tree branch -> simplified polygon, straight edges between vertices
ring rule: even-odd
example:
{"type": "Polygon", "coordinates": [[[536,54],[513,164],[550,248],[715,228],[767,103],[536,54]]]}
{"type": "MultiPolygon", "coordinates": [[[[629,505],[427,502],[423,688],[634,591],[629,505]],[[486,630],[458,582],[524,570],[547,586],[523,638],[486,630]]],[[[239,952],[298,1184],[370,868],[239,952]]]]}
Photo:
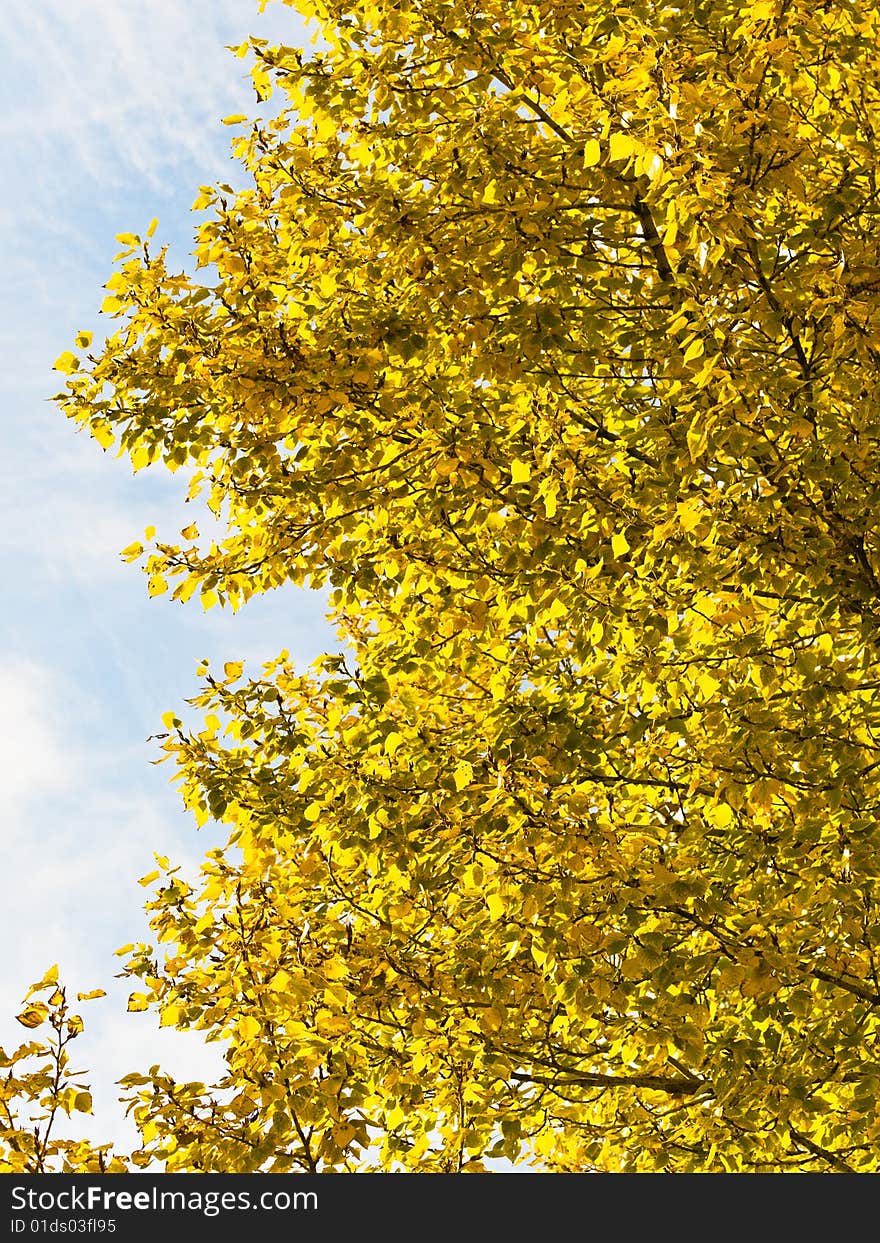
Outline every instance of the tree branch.
{"type": "Polygon", "coordinates": [[[685,1077],[678,1078],[650,1074],[626,1076],[618,1076],[596,1073],[568,1076],[540,1076],[518,1072],[512,1072],[510,1077],[518,1082],[540,1084],[550,1087],[577,1086],[607,1088],[631,1087],[660,1092],[676,1097],[693,1096],[702,1092],[712,1093],[711,1086],[706,1081],[695,1078],[685,1077]]]}

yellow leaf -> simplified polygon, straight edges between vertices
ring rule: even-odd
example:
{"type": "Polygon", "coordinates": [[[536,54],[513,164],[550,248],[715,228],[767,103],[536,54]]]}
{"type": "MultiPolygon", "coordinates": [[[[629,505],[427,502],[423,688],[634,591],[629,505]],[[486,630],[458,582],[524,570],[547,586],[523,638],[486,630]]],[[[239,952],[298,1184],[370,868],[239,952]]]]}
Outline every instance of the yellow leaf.
{"type": "Polygon", "coordinates": [[[487,894],[486,901],[493,922],[501,919],[505,911],[505,904],[498,892],[487,894]]]}
{"type": "Polygon", "coordinates": [[[130,455],[133,471],[136,473],[150,463],[150,452],[143,446],[138,446],[130,451],[130,455]]]}
{"type": "Polygon", "coordinates": [[[617,131],[610,136],[609,157],[612,161],[627,159],[637,151],[637,144],[630,134],[617,131]]]}
{"type": "Polygon", "coordinates": [[[128,999],[127,1010],[130,1012],[141,1012],[148,1010],[149,1000],[149,995],[138,992],[133,992],[128,999]]]}
{"type": "Polygon", "coordinates": [[[282,969],[276,972],[269,984],[269,987],[273,992],[284,993],[288,991],[292,982],[291,977],[288,972],[282,969]]]}
{"type": "Polygon", "coordinates": [[[89,331],[81,331],[76,334],[75,341],[78,348],[82,349],[86,349],[92,344],[93,334],[89,331]]]}
{"type": "Polygon", "coordinates": [[[244,668],[244,662],[238,661],[229,661],[224,663],[224,672],[225,678],[229,681],[234,681],[238,679],[242,676],[244,668]]]}
{"type": "Polygon", "coordinates": [[[316,119],[314,129],[314,133],[318,142],[325,142],[336,135],[338,131],[338,122],[336,118],[330,115],[326,115],[316,119]]]}
{"type": "Polygon", "coordinates": [[[71,374],[79,369],[79,360],[71,351],[66,351],[59,356],[53,365],[53,369],[63,372],[65,374],[71,374]]]}
{"type": "Polygon", "coordinates": [[[511,462],[511,475],[512,481],[516,484],[526,482],[531,478],[531,469],[528,463],[518,459],[511,462]]]}
{"type": "Polygon", "coordinates": [[[242,1016],[239,1020],[237,1026],[239,1034],[244,1041],[250,1041],[256,1038],[259,1034],[261,1030],[261,1025],[257,1019],[252,1016],[242,1016]]]}
{"type": "Polygon", "coordinates": [[[236,114],[232,114],[222,119],[222,123],[227,126],[237,125],[247,120],[247,115],[243,113],[238,113],[236,114]]]}
{"type": "Polygon", "coordinates": [[[460,761],[455,768],[453,776],[456,790],[460,791],[470,784],[473,777],[473,770],[471,765],[465,761],[460,761]]]}
{"type": "Polygon", "coordinates": [[[148,592],[149,596],[154,597],[162,594],[166,592],[168,588],[168,582],[162,574],[153,574],[148,581],[148,592]]]}
{"type": "Polygon", "coordinates": [[[87,1091],[80,1091],[75,1094],[73,1101],[73,1107],[77,1112],[90,1113],[92,1109],[92,1099],[91,1094],[87,1091]]]}
{"type": "Polygon", "coordinates": [[[724,828],[728,827],[735,821],[735,815],[731,808],[726,804],[721,803],[707,811],[707,818],[715,827],[724,828]]]}
{"type": "Polygon", "coordinates": [[[344,1015],[335,1015],[327,1011],[318,1011],[315,1026],[319,1035],[326,1037],[331,1037],[345,1034],[350,1030],[351,1026],[350,1020],[344,1015]]]}
{"type": "Polygon", "coordinates": [[[684,353],[683,360],[686,363],[699,357],[704,353],[705,345],[702,338],[696,338],[690,344],[684,353]]]}
{"type": "Polygon", "coordinates": [[[747,969],[745,966],[735,963],[726,963],[719,972],[717,978],[717,983],[725,988],[730,988],[735,987],[740,984],[746,975],[747,969]]]}
{"type": "Polygon", "coordinates": [[[552,600],[549,606],[541,615],[544,624],[552,623],[564,616],[569,612],[569,607],[563,598],[557,595],[552,600]]]}
{"type": "Polygon", "coordinates": [[[696,460],[706,447],[708,439],[708,431],[703,414],[699,411],[695,416],[686,435],[686,440],[689,453],[692,460],[696,460]]]}
{"type": "Polygon", "coordinates": [[[154,217],[151,221],[147,229],[146,234],[147,238],[151,238],[154,234],[158,225],[158,218],[154,217]]]}
{"type": "Polygon", "coordinates": [[[251,77],[258,97],[262,100],[268,99],[272,93],[272,86],[271,79],[265,68],[262,65],[258,64],[251,69],[251,77]]]}
{"type": "Polygon", "coordinates": [[[46,1020],[49,1012],[48,1006],[43,1003],[34,1003],[23,1010],[20,1014],[16,1016],[18,1022],[28,1028],[32,1029],[37,1027],[46,1020]]]}
{"type": "Polygon", "coordinates": [[[398,1104],[385,1111],[384,1124],[389,1131],[393,1131],[397,1127],[406,1120],[407,1114],[398,1104]]]}
{"type": "Polygon", "coordinates": [[[622,533],[617,533],[612,536],[611,543],[613,555],[616,557],[620,557],[627,553],[630,549],[626,536],[622,533]]]}
{"type": "Polygon", "coordinates": [[[332,1137],[338,1148],[345,1148],[356,1135],[356,1129],[351,1124],[339,1122],[333,1126],[331,1132],[332,1137]]]}
{"type": "Polygon", "coordinates": [[[100,998],[106,996],[105,990],[99,988],[90,991],[77,993],[77,1000],[82,1001],[90,1000],[100,998]]]}
{"type": "Polygon", "coordinates": [[[197,580],[190,578],[179,582],[174,591],[172,598],[184,602],[191,598],[195,591],[197,586],[197,580]]]}
{"type": "Polygon", "coordinates": [[[442,478],[450,477],[459,467],[459,459],[450,456],[449,458],[441,459],[436,462],[434,468],[436,474],[442,478]]]}
{"type": "Polygon", "coordinates": [[[111,446],[114,442],[115,437],[107,424],[102,422],[96,422],[91,425],[91,429],[93,437],[100,445],[105,450],[111,446]]]}
{"type": "Polygon", "coordinates": [[[303,814],[305,819],[310,822],[315,822],[321,817],[323,810],[323,805],[319,802],[311,802],[305,809],[303,814]]]}
{"type": "Polygon", "coordinates": [[[598,165],[601,159],[601,147],[599,141],[594,138],[588,140],[585,145],[583,161],[584,167],[592,167],[598,165]]]}
{"type": "Polygon", "coordinates": [[[497,1032],[502,1027],[504,1019],[504,1011],[502,1007],[494,1003],[492,1006],[486,1008],[483,1013],[483,1026],[490,1032],[497,1032]]]}
{"type": "Polygon", "coordinates": [[[553,479],[549,479],[541,486],[540,493],[544,504],[544,508],[546,516],[551,519],[555,516],[558,506],[558,499],[559,485],[557,480],[553,479]]]}
{"type": "Polygon", "coordinates": [[[718,690],[720,686],[719,682],[707,672],[701,672],[696,680],[696,684],[703,696],[707,698],[712,698],[718,690]]]}
{"type": "Polygon", "coordinates": [[[698,498],[688,502],[677,505],[676,510],[680,526],[686,533],[694,530],[700,523],[703,512],[702,503],[698,498]]]}
{"type": "Polygon", "coordinates": [[[741,986],[742,993],[748,997],[757,997],[769,995],[778,992],[780,985],[776,976],[765,963],[759,962],[747,975],[741,986]]]}
{"type": "Polygon", "coordinates": [[[386,737],[384,744],[384,750],[389,756],[393,756],[402,744],[404,740],[401,734],[393,732],[386,737]]]}
{"type": "Polygon", "coordinates": [[[40,987],[46,987],[50,984],[57,983],[59,975],[59,969],[58,964],[54,964],[48,968],[40,982],[40,987]]]}
{"type": "Polygon", "coordinates": [[[160,1027],[175,1027],[179,1022],[182,1015],[182,1006],[175,1004],[169,1004],[162,1010],[160,1018],[160,1027]]]}
{"type": "Polygon", "coordinates": [[[121,309],[125,304],[112,294],[103,299],[100,310],[102,314],[113,314],[121,309]]]}
{"type": "Polygon", "coordinates": [[[715,374],[717,361],[717,356],[708,356],[700,369],[693,378],[693,383],[699,388],[706,388],[712,380],[715,374]]]}

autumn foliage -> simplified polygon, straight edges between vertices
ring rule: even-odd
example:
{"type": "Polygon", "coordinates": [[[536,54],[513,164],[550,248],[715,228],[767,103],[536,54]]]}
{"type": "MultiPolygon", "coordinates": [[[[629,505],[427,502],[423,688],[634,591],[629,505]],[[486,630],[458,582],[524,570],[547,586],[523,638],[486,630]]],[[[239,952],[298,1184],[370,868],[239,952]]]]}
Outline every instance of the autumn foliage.
{"type": "Polygon", "coordinates": [[[327,588],[343,653],[296,670],[285,654],[261,671],[204,669],[197,724],[169,714],[164,747],[195,817],[228,825],[229,847],[210,851],[194,886],[162,860],[148,902],[154,943],[128,950],[134,1007],[224,1043],[229,1073],[220,1085],[179,1084],[155,1069],[125,1081],[143,1141],[133,1161],[163,1160],[168,1170],[476,1170],[495,1157],[555,1170],[877,1170],[878,1141],[880,702],[880,274],[876,129],[880,120],[880,7],[797,0],[611,5],[585,0],[317,2],[318,50],[249,43],[263,119],[231,118],[247,188],[202,188],[193,274],[175,273],[155,241],[126,235],[103,309],[117,321],[105,346],[62,355],[64,413],[140,466],[161,460],[205,497],[227,533],[211,544],[194,527],[126,550],[148,572],[150,593],[234,607],[285,582],[327,588]]]}

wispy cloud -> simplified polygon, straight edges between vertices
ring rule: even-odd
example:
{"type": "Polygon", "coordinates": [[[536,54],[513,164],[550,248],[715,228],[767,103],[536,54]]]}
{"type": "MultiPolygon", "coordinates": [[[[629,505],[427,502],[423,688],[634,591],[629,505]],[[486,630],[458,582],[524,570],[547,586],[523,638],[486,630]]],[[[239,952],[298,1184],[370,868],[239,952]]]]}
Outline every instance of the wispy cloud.
{"type": "Polygon", "coordinates": [[[0,665],[0,753],[3,757],[4,837],[8,840],[10,829],[14,835],[17,821],[33,803],[69,786],[72,775],[72,763],[69,751],[49,708],[52,680],[44,670],[29,662],[17,662],[11,666],[8,661],[0,665]]]}
{"type": "Polygon", "coordinates": [[[160,216],[164,236],[180,253],[180,227],[201,183],[236,176],[229,149],[231,134],[218,121],[231,112],[258,110],[245,63],[226,50],[252,33],[271,39],[297,40],[298,21],[280,2],[259,15],[255,0],[147,0],[40,0],[16,8],[15,19],[5,22],[0,57],[0,166],[5,190],[0,201],[0,349],[19,376],[23,361],[40,362],[44,371],[59,351],[40,357],[41,330],[74,319],[83,327],[83,308],[92,314],[99,301],[99,285],[108,276],[115,233],[143,229],[154,215],[160,216]],[[27,320],[36,306],[42,312],[39,324],[27,320]]]}
{"type": "MultiPolygon", "coordinates": [[[[261,17],[249,0],[216,0],[211,4],[156,0],[135,4],[111,0],[43,0],[37,4],[19,7],[4,31],[9,63],[1,129],[7,159],[22,172],[38,175],[57,166],[59,146],[67,147],[65,163],[76,164],[83,178],[99,180],[103,187],[133,176],[152,189],[167,186],[169,174],[182,163],[194,161],[215,172],[223,159],[226,142],[217,132],[217,119],[253,97],[246,84],[246,69],[224,52],[224,44],[241,41],[248,33],[289,32],[294,19],[274,5],[261,17]]],[[[63,196],[65,187],[55,186],[57,196],[63,196]]]]}
{"type": "Polygon", "coordinates": [[[11,928],[29,928],[28,936],[4,947],[0,973],[26,974],[34,969],[34,960],[63,949],[79,967],[97,967],[115,947],[104,936],[125,935],[133,898],[141,902],[135,879],[151,866],[152,851],[170,850],[187,869],[195,870],[207,842],[181,830],[182,809],[162,774],[145,763],[145,748],[135,747],[124,736],[114,745],[100,723],[105,705],[56,671],[4,655],[0,660],[0,752],[3,758],[4,815],[0,821],[0,842],[6,879],[17,878],[4,895],[4,915],[11,928]],[[102,939],[94,937],[100,924],[102,939]]]}

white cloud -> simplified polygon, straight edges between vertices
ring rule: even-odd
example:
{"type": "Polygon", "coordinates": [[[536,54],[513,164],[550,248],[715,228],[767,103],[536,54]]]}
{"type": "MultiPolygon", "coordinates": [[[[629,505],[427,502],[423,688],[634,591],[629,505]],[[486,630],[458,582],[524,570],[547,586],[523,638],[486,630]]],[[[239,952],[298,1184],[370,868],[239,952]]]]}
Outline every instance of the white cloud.
{"type": "Polygon", "coordinates": [[[11,666],[8,662],[0,662],[0,754],[3,766],[4,836],[15,833],[16,822],[39,801],[69,786],[72,774],[71,761],[51,715],[51,678],[38,666],[28,663],[11,666]]]}
{"type": "MultiPolygon", "coordinates": [[[[102,186],[134,176],[155,190],[166,185],[170,170],[189,160],[202,165],[210,175],[219,171],[228,139],[218,135],[218,119],[255,96],[247,89],[244,66],[223,49],[225,44],[242,41],[248,33],[289,32],[297,19],[274,5],[261,17],[250,0],[213,0],[212,4],[154,0],[136,4],[115,0],[45,0],[19,8],[4,32],[13,79],[8,85],[8,101],[0,128],[8,160],[32,176],[57,167],[60,147],[64,163],[79,170],[81,177],[99,179],[102,186]]],[[[63,195],[63,187],[55,185],[56,202],[63,195]]]]}
{"type": "Polygon", "coordinates": [[[9,983],[12,974],[23,978],[63,950],[76,971],[105,969],[119,936],[132,924],[144,926],[140,910],[143,898],[135,879],[151,867],[153,850],[169,852],[192,873],[197,867],[207,840],[181,832],[182,810],[162,771],[143,763],[145,748],[133,748],[123,734],[115,745],[104,736],[96,746],[95,718],[100,716],[101,704],[51,670],[8,658],[0,658],[0,753],[3,765],[4,816],[0,824],[0,842],[7,885],[3,910],[10,927],[28,933],[4,948],[0,971],[9,983]],[[143,765],[143,775],[133,783],[130,775],[143,765]]]}

